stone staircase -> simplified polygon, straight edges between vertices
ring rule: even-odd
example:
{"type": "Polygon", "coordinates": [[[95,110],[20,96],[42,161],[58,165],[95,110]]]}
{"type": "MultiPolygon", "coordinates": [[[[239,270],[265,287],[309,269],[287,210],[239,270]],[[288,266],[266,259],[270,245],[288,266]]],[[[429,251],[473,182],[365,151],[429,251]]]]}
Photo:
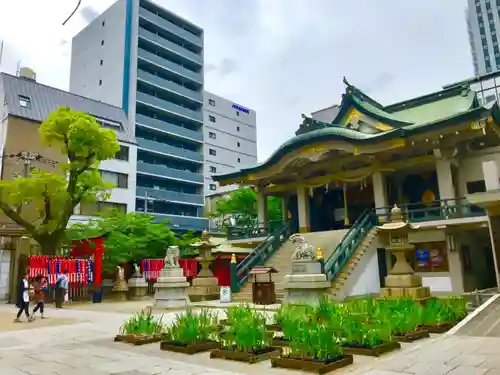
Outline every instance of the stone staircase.
{"type": "Polygon", "coordinates": [[[348,281],[354,281],[350,279],[360,263],[365,257],[366,252],[373,250],[373,242],[377,239],[378,233],[378,229],[374,226],[366,235],[352,256],[347,262],[333,282],[329,293],[333,299],[342,300],[347,296],[349,291],[346,289],[348,281]]]}
{"type": "MultiPolygon", "coordinates": [[[[281,247],[266,263],[266,265],[271,265],[279,272],[273,275],[273,280],[276,284],[276,294],[279,301],[283,300],[284,294],[283,281],[285,276],[291,273],[292,267],[292,255],[295,250],[295,246],[288,239],[281,247]]],[[[324,258],[327,259],[346,234],[348,230],[338,230],[334,231],[329,231],[309,233],[302,234],[306,241],[316,248],[321,248],[324,253],[324,258]]],[[[233,296],[234,300],[240,302],[252,302],[252,284],[249,280],[242,288],[240,292],[233,296]]]]}

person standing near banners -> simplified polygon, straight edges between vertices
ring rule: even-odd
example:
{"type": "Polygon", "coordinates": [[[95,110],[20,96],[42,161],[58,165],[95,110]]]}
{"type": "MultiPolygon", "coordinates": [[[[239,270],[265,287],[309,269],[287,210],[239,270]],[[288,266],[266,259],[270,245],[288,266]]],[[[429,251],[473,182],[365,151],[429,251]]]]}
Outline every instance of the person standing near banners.
{"type": "Polygon", "coordinates": [[[33,299],[35,303],[35,306],[33,310],[31,318],[35,321],[35,313],[40,310],[41,319],[44,319],[44,299],[45,297],[44,290],[46,286],[46,279],[40,274],[38,274],[35,279],[33,284],[34,290],[34,294],[33,299]]]}
{"type": "Polygon", "coordinates": [[[56,308],[62,308],[64,302],[68,300],[68,278],[67,273],[69,272],[65,269],[64,269],[62,274],[59,275],[56,281],[55,297],[56,301],[56,308]]]}
{"type": "Polygon", "coordinates": [[[30,286],[29,281],[29,275],[27,272],[23,277],[23,279],[19,281],[18,296],[16,306],[19,310],[18,309],[17,315],[14,322],[21,322],[20,318],[23,312],[26,316],[28,322],[31,322],[32,320],[29,314],[29,300],[30,302],[29,290],[30,286]]]}

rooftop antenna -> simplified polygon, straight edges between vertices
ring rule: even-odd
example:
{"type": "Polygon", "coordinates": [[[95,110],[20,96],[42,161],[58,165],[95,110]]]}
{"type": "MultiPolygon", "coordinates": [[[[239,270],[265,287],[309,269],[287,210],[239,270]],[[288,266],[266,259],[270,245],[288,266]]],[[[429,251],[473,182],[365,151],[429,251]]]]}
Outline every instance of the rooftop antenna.
{"type": "Polygon", "coordinates": [[[21,60],[18,60],[16,70],[16,76],[19,76],[20,72],[21,64],[21,60]]]}
{"type": "Polygon", "coordinates": [[[66,19],[62,24],[64,26],[72,17],[77,11],[79,8],[81,4],[81,1],[83,0],[78,0],[78,2],[74,10],[73,11],[66,19]]]}

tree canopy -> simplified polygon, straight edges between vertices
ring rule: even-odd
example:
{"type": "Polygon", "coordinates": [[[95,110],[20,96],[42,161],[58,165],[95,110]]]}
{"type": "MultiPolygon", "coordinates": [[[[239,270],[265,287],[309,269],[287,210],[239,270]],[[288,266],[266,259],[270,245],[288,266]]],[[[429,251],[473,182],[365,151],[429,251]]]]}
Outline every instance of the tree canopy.
{"type": "MultiPolygon", "coordinates": [[[[208,216],[222,218],[224,225],[227,225],[226,220],[224,220],[230,216],[236,220],[235,225],[239,226],[250,225],[257,221],[257,196],[255,191],[251,188],[242,188],[234,191],[216,201],[216,207],[214,211],[209,214],[208,216]]],[[[281,207],[281,203],[279,198],[271,196],[267,198],[268,216],[268,221],[278,221],[282,219],[281,207]]]]}
{"type": "Polygon", "coordinates": [[[0,181],[0,209],[13,221],[24,228],[39,244],[44,254],[54,254],[63,241],[66,228],[76,206],[81,202],[92,202],[109,198],[110,190],[113,186],[104,182],[101,177],[98,168],[101,161],[114,158],[119,149],[116,134],[113,130],[102,128],[93,116],[64,107],[60,107],[47,118],[40,126],[40,136],[42,144],[59,150],[67,161],[58,164],[56,172],[52,173],[35,168],[29,175],[0,181]]]}
{"type": "Polygon", "coordinates": [[[189,245],[199,240],[190,232],[179,235],[172,231],[167,221],[155,222],[155,216],[147,214],[134,212],[125,214],[115,210],[101,218],[92,219],[86,223],[74,223],[67,231],[67,237],[71,240],[77,240],[91,238],[105,235],[104,245],[105,249],[103,261],[104,272],[114,272],[117,265],[147,258],[164,258],[167,246],[179,246],[182,256],[188,254],[190,250],[189,245]]]}

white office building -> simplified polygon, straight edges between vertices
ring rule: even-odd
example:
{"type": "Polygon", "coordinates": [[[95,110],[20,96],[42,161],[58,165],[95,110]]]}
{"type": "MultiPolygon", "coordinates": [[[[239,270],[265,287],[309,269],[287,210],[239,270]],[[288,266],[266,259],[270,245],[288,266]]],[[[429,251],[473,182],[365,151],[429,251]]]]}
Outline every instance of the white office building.
{"type": "Polygon", "coordinates": [[[498,34],[500,31],[500,0],[468,0],[468,5],[466,15],[468,30],[475,75],[480,75],[493,72],[500,70],[500,50],[499,43],[500,37],[498,34]]]}
{"type": "Polygon", "coordinates": [[[204,180],[206,196],[226,192],[236,188],[236,186],[229,186],[219,187],[217,183],[212,180],[212,175],[232,172],[257,163],[256,124],[256,112],[248,108],[229,100],[205,91],[204,96],[204,112],[203,116],[204,126],[204,180]]]}

